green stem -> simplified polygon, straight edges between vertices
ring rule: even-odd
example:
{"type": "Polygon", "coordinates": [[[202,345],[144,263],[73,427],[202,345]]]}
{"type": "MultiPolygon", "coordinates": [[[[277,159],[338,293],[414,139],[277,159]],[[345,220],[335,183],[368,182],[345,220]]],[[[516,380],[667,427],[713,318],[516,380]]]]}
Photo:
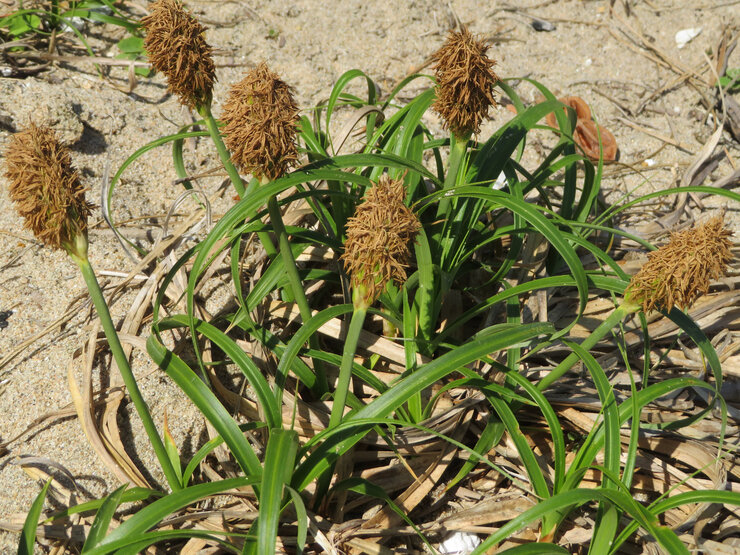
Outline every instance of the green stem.
{"type": "Polygon", "coordinates": [[[245,189],[244,184],[237,170],[231,161],[230,155],[221,137],[216,120],[213,116],[209,104],[198,108],[199,115],[203,118],[212,139],[216,147],[219,156],[225,168],[234,187],[241,198],[245,198],[245,189]]]}
{"type": "Polygon", "coordinates": [[[171,462],[145,401],[142,396],[118,336],[107,305],[92,267],[87,256],[85,247],[85,252],[78,254],[70,252],[70,255],[80,268],[99,317],[112,354],[133,403],[143,423],[146,432],[171,489],[175,491],[182,489],[178,476],[171,462]]]}
{"type": "MultiPolygon", "coordinates": [[[[639,310],[640,306],[625,299],[614,311],[611,315],[604,320],[580,345],[587,351],[590,351],[606,334],[629,315],[639,310]]],[[[571,353],[538,383],[536,386],[538,390],[543,391],[567,372],[580,360],[579,356],[575,353],[571,353]]]]}
{"type": "MultiPolygon", "coordinates": [[[[273,228],[277,236],[279,249],[287,279],[293,298],[298,306],[302,321],[306,323],[313,317],[300,277],[295,259],[293,255],[287,232],[285,228],[279,206],[276,197],[268,199],[268,210],[273,228]]],[[[319,387],[322,393],[329,390],[321,361],[314,360],[315,368],[319,387]]],[[[315,335],[311,335],[309,342],[312,349],[319,349],[318,341],[315,335]]]]}
{"type": "Polygon", "coordinates": [[[334,401],[330,418],[329,430],[341,423],[347,398],[352,372],[353,363],[359,339],[360,333],[362,331],[367,311],[367,306],[356,306],[351,319],[344,347],[337,384],[335,390],[334,401]]]}
{"type": "MultiPolygon", "coordinates": [[[[456,185],[459,171],[466,154],[469,137],[457,137],[451,136],[452,143],[449,156],[447,173],[443,185],[443,190],[446,191],[452,188],[456,185]]],[[[437,219],[447,219],[451,207],[450,203],[451,199],[443,196],[439,203],[437,213],[437,219]]]]}
{"type": "MultiPolygon", "coordinates": [[[[248,192],[245,188],[244,184],[237,170],[231,161],[230,155],[221,137],[217,122],[213,116],[209,106],[203,106],[198,109],[199,114],[203,117],[211,137],[215,145],[220,158],[237,192],[242,199],[246,198],[248,192]]],[[[268,256],[273,259],[277,252],[268,233],[259,231],[258,236],[268,256]]],[[[250,219],[255,214],[250,214],[250,219]]]]}
{"type": "MultiPolygon", "coordinates": [[[[257,233],[258,238],[259,238],[268,257],[272,260],[277,256],[277,249],[274,244],[270,235],[268,232],[263,231],[257,233]]],[[[247,195],[256,188],[257,179],[255,179],[247,190],[247,195]]],[[[269,179],[263,178],[258,182],[263,185],[269,183],[269,179]]],[[[250,214],[249,219],[253,218],[255,214],[250,214]]],[[[282,219],[280,221],[282,224],[282,219]]],[[[294,266],[295,262],[293,262],[294,266]]]]}

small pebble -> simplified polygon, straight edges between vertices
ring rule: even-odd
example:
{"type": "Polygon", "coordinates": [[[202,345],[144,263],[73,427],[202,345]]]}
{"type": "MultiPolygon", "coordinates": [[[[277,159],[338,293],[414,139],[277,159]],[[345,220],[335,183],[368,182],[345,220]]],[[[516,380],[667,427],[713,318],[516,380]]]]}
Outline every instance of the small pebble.
{"type": "Polygon", "coordinates": [[[535,30],[539,32],[543,31],[548,32],[553,31],[557,28],[554,24],[548,21],[535,18],[532,19],[531,25],[535,30]]]}
{"type": "Polygon", "coordinates": [[[4,329],[8,327],[9,326],[8,319],[13,313],[12,309],[5,311],[0,311],[0,329],[4,329]]]}
{"type": "Polygon", "coordinates": [[[676,44],[679,49],[683,48],[690,41],[701,33],[702,29],[701,26],[697,28],[689,28],[678,31],[675,36],[675,40],[676,44]]]}

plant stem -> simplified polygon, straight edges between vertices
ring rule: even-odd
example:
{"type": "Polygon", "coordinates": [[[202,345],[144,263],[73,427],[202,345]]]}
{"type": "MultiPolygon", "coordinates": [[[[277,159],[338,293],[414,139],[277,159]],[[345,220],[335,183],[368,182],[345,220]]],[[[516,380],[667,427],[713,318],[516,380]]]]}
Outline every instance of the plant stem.
{"type": "MultiPolygon", "coordinates": [[[[221,137],[216,121],[211,112],[210,106],[203,106],[198,109],[199,114],[203,117],[211,137],[215,145],[220,158],[228,174],[231,181],[241,199],[246,198],[248,192],[245,188],[244,184],[237,170],[231,161],[230,155],[221,137]]],[[[269,234],[259,231],[258,236],[268,256],[272,258],[278,253],[270,238],[269,234]]],[[[253,213],[250,217],[254,217],[253,213]]]]}
{"type": "Polygon", "coordinates": [[[335,389],[334,400],[329,423],[329,430],[341,423],[348,393],[352,372],[352,367],[360,334],[363,327],[367,311],[367,306],[356,307],[353,312],[344,346],[337,384],[335,389]]]}
{"type": "Polygon", "coordinates": [[[234,187],[241,198],[245,198],[245,189],[244,184],[237,170],[231,161],[229,152],[223,142],[216,121],[211,112],[210,105],[205,105],[198,108],[199,115],[203,118],[212,139],[216,147],[219,156],[225,168],[234,187]]]}
{"type": "Polygon", "coordinates": [[[175,491],[182,489],[177,474],[171,462],[145,401],[142,396],[118,336],[107,305],[92,267],[86,254],[79,256],[70,252],[71,258],[76,262],[82,273],[100,320],[112,354],[131,399],[143,423],[146,432],[171,489],[175,491]]]}
{"type": "MultiPolygon", "coordinates": [[[[589,351],[612,329],[629,315],[639,310],[640,305],[624,300],[591,334],[581,343],[581,347],[587,351],[589,351]]],[[[541,380],[536,386],[538,390],[542,391],[551,385],[560,378],[574,366],[580,359],[575,352],[570,354],[541,380]]]]}
{"type": "MultiPolygon", "coordinates": [[[[456,184],[459,171],[466,154],[469,137],[457,137],[451,136],[452,143],[449,156],[447,173],[443,185],[443,190],[446,191],[454,187],[456,184]]],[[[437,213],[437,219],[442,219],[447,220],[448,214],[450,210],[450,199],[443,196],[439,203],[437,213]]]]}
{"type": "MultiPolygon", "coordinates": [[[[268,257],[272,260],[276,257],[278,251],[273,242],[269,232],[262,231],[257,233],[258,238],[259,238],[268,257]]],[[[247,195],[257,187],[254,186],[257,182],[256,178],[248,188],[246,194],[247,195]]],[[[258,182],[262,185],[269,183],[269,179],[263,178],[258,182]]],[[[253,218],[255,214],[250,214],[249,219],[253,218]]],[[[280,220],[282,224],[282,217],[280,220]]],[[[295,262],[293,262],[294,266],[295,262]]]]}
{"type": "MultiPolygon", "coordinates": [[[[299,275],[298,270],[276,197],[268,199],[268,210],[273,228],[277,236],[279,249],[287,279],[293,298],[298,306],[302,321],[306,324],[313,316],[299,275]]],[[[328,387],[323,367],[320,361],[316,360],[314,362],[319,387],[322,393],[327,391],[328,387]]],[[[318,350],[319,346],[316,336],[312,335],[309,341],[311,348],[318,350]]]]}

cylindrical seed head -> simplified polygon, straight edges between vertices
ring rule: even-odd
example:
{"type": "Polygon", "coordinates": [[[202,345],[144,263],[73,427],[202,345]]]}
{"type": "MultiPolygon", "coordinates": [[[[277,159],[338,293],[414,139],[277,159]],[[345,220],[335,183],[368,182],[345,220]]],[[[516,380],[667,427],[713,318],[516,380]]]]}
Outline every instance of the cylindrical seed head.
{"type": "Polygon", "coordinates": [[[151,5],[151,13],[140,21],[146,32],[144,45],[152,65],[167,77],[169,91],[179,97],[182,103],[198,111],[201,107],[210,106],[213,86],[216,80],[212,51],[205,39],[205,28],[185,9],[179,0],[158,0],[151,5]]]}
{"type": "Polygon", "coordinates": [[[642,305],[644,311],[659,309],[670,311],[675,304],[684,309],[690,306],[699,296],[708,292],[710,281],[724,275],[732,258],[730,237],[733,233],[724,226],[723,216],[718,216],[697,227],[672,234],[669,243],[648,255],[648,261],[632,279],[625,293],[625,298],[629,301],[642,305]]]}
{"type": "Polygon", "coordinates": [[[60,142],[52,129],[31,124],[27,129],[13,135],[5,153],[5,175],[10,182],[9,193],[19,213],[25,220],[24,226],[32,231],[40,241],[51,247],[77,250],[76,241],[87,234],[87,219],[93,206],[85,201],[85,192],[80,182],[78,173],[72,166],[69,151],[60,142]]]}
{"type": "Polygon", "coordinates": [[[293,96],[291,87],[283,81],[263,62],[247,73],[241,81],[232,86],[221,118],[224,123],[225,143],[232,154],[231,159],[239,168],[248,173],[252,173],[256,178],[272,180],[282,176],[297,159],[296,137],[299,111],[293,96]]]}
{"type": "Polygon", "coordinates": [[[479,133],[482,121],[487,117],[489,108],[496,105],[492,90],[499,79],[492,69],[496,62],[485,55],[488,49],[484,41],[478,39],[463,27],[459,32],[451,31],[443,46],[432,56],[437,82],[437,98],[432,108],[444,119],[445,128],[449,128],[455,137],[466,139],[473,133],[479,133]]]}
{"type": "Polygon", "coordinates": [[[361,291],[362,300],[368,307],[382,293],[388,282],[392,280],[401,285],[406,279],[406,270],[410,257],[409,243],[422,226],[413,211],[404,204],[405,190],[402,180],[393,180],[385,173],[367,192],[364,200],[357,208],[353,217],[349,218],[347,225],[347,238],[345,244],[345,251],[342,257],[346,270],[350,274],[353,289],[361,291]]]}

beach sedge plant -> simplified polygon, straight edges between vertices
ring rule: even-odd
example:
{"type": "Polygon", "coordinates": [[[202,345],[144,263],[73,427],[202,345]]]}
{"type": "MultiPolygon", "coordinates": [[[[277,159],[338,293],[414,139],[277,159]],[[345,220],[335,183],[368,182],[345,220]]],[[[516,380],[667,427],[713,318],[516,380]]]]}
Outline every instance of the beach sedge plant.
{"type": "MultiPolygon", "coordinates": [[[[566,133],[543,165],[525,173],[519,165],[522,144],[530,130],[551,111],[566,128],[562,105],[542,85],[547,101],[526,109],[512,89],[496,77],[481,41],[472,49],[464,32],[447,39],[464,43],[450,52],[483,51],[484,59],[469,67],[464,56],[448,56],[479,76],[467,84],[483,87],[466,98],[478,98],[473,111],[458,110],[466,119],[448,121],[449,140],[421,140],[432,135],[420,119],[442,94],[444,82],[456,83],[438,74],[436,86],[420,94],[376,126],[368,116],[367,144],[360,154],[333,155],[329,120],[340,101],[361,108],[358,98],[342,90],[356,77],[368,83],[368,104],[387,110],[392,100],[379,103],[371,79],[355,70],[340,77],[326,106],[325,128],[301,115],[299,138],[312,162],[291,173],[292,162],[271,175],[277,157],[247,155],[264,162],[261,166],[241,157],[239,135],[250,131],[245,123],[258,96],[246,93],[246,108],[233,93],[228,104],[241,107],[232,114],[224,110],[233,163],[257,177],[257,184],[221,219],[192,255],[188,291],[190,296],[211,263],[215,249],[224,248],[227,236],[233,249],[244,236],[261,227],[246,223],[264,205],[295,186],[310,202],[319,225],[310,238],[342,254],[343,269],[349,274],[352,303],[320,309],[283,341],[245,320],[244,313],[255,309],[283,282],[285,266],[274,265],[247,293],[239,290],[241,311],[223,318],[273,351],[279,359],[272,386],[231,337],[191,314],[160,317],[158,311],[165,294],[158,295],[148,350],[153,359],[196,404],[224,440],[249,483],[259,484],[260,525],[271,531],[257,536],[263,550],[274,549],[274,534],[287,487],[306,496],[317,511],[325,511],[334,493],[349,485],[342,482],[330,485],[338,459],[381,423],[388,426],[421,426],[431,414],[439,392],[423,405],[421,392],[435,385],[478,389],[484,393],[494,412],[460,472],[449,483],[456,484],[478,464],[490,464],[485,455],[507,432],[515,441],[539,506],[507,525],[507,530],[542,517],[542,539],[551,542],[559,525],[575,507],[602,498],[633,518],[643,511],[604,480],[604,491],[581,491],[577,486],[600,450],[607,449],[610,471],[619,469],[618,426],[643,405],[672,390],[698,384],[696,380],[682,380],[650,388],[634,399],[634,407],[614,407],[614,391],[599,391],[609,421],[595,430],[566,473],[565,453],[555,450],[555,478],[552,488],[519,426],[516,412],[526,404],[540,406],[555,439],[564,433],[542,391],[563,376],[578,359],[583,360],[600,386],[611,387],[589,357],[589,344],[567,344],[573,353],[535,385],[518,372],[523,349],[561,338],[577,321],[587,301],[590,279],[606,290],[624,294],[623,276],[610,256],[589,243],[588,220],[598,209],[599,180],[588,161],[577,155],[566,133]],[[283,446],[291,465],[272,457],[261,460],[225,406],[187,363],[166,347],[161,332],[186,326],[221,349],[245,376],[259,401],[261,419],[271,441],[283,446]],[[474,303],[458,317],[439,321],[446,293],[471,276],[470,266],[487,270],[490,281],[501,282],[522,258],[522,243],[535,232],[551,242],[547,276],[504,288],[474,303]],[[374,189],[391,183],[406,207],[412,206],[420,225],[404,240],[414,255],[388,267],[373,258],[372,237],[381,229],[359,226],[374,189]],[[371,370],[356,359],[357,337],[374,302],[381,304],[383,315],[397,324],[406,353],[406,372],[390,385],[375,379],[371,370]],[[304,362],[301,353],[314,360],[328,360],[340,368],[327,429],[295,450],[294,420],[282,421],[283,390],[294,377],[297,396],[304,392],[312,399],[328,398],[315,369],[304,362]],[[561,331],[544,322],[523,322],[518,299],[543,288],[576,287],[580,306],[571,323],[561,331]],[[493,104],[492,87],[497,86],[507,93],[521,113],[480,144],[472,138],[493,104]],[[303,350],[324,323],[346,314],[349,318],[341,358],[325,345],[303,350]],[[466,366],[482,359],[507,373],[505,386],[487,382],[466,366]],[[497,268],[477,263],[476,257],[486,260],[486,249],[504,237],[511,237],[511,249],[497,268]],[[602,278],[585,270],[575,247],[586,248],[617,274],[602,278]],[[475,327],[481,316],[501,302],[507,305],[507,322],[475,327]],[[364,403],[349,391],[353,375],[378,392],[378,396],[364,403]],[[541,185],[564,188],[563,198],[579,199],[556,210],[541,185]],[[502,213],[513,215],[513,224],[489,228],[481,221],[486,213],[494,219],[502,213]],[[345,228],[343,210],[352,201],[358,205],[345,228]],[[425,149],[437,163],[434,172],[422,165],[425,149]],[[473,326],[460,344],[452,341],[454,331],[473,326]],[[503,172],[507,189],[497,191],[490,186],[503,172]],[[506,366],[491,359],[491,353],[506,351],[506,366]],[[578,163],[584,164],[583,183],[575,181],[578,163]],[[539,203],[524,201],[526,194],[540,192],[539,203]],[[442,164],[441,147],[449,145],[448,165],[442,164]],[[565,168],[565,180],[556,182],[551,175],[565,168]],[[407,276],[382,271],[386,268],[402,268],[407,276]],[[420,353],[431,358],[428,363],[416,363],[420,353]],[[310,496],[306,489],[317,481],[319,485],[310,496]],[[325,181],[328,189],[312,188],[325,181]]],[[[641,305],[632,298],[588,341],[595,343],[641,305]]],[[[639,523],[666,546],[674,539],[650,520],[639,523]]],[[[616,530],[604,524],[595,544],[606,545],[615,538],[616,530]]],[[[289,245],[294,253],[309,244],[307,237],[294,234],[289,245]]],[[[307,271],[304,285],[313,275],[332,284],[333,271],[307,271]]],[[[232,263],[232,278],[236,288],[242,277],[232,263]]],[[[270,212],[273,228],[278,232],[280,217],[270,212]]],[[[292,127],[293,117],[274,119],[292,127]]],[[[162,292],[175,275],[172,271],[162,284],[162,292]]],[[[449,75],[464,77],[459,68],[449,75]]],[[[229,484],[212,484],[214,491],[229,484]]],[[[711,345],[700,345],[711,355],[711,345]]]]}
{"type": "MultiPolygon", "coordinates": [[[[297,132],[298,109],[289,86],[263,62],[245,75],[243,79],[231,86],[221,119],[224,123],[225,143],[231,153],[231,161],[243,171],[253,175],[254,179],[245,194],[253,192],[255,187],[283,176],[297,160],[297,132]]],[[[276,229],[279,241],[286,238],[276,198],[268,203],[271,218],[276,229]]],[[[274,256],[277,251],[267,235],[259,234],[263,244],[269,256],[274,256]]],[[[288,266],[295,268],[294,260],[288,266]]],[[[295,286],[295,279],[290,282],[295,286]]]]}
{"type": "MultiPolygon", "coordinates": [[[[297,141],[298,109],[291,87],[262,62],[231,87],[222,115],[227,146],[231,152],[231,159],[238,167],[255,178],[246,195],[253,193],[256,186],[265,185],[285,175],[298,159],[297,141]]],[[[273,195],[267,200],[268,214],[277,238],[279,252],[287,278],[288,299],[295,300],[304,323],[311,319],[312,313],[291,247],[289,236],[284,224],[277,196],[273,195]]],[[[267,254],[274,258],[277,252],[268,235],[259,233],[267,254]]],[[[322,384],[326,382],[321,361],[315,361],[322,384]]],[[[310,343],[312,348],[318,348],[317,338],[312,337],[310,343]]]]}
{"type": "Polygon", "coordinates": [[[24,224],[42,243],[51,248],[64,250],[80,269],[99,317],[113,357],[168,482],[173,489],[178,489],[179,480],[145,401],[140,392],[137,383],[119,339],[104,297],[88,257],[88,242],[87,223],[92,207],[85,199],[85,191],[81,184],[78,173],[72,165],[70,153],[59,141],[54,131],[49,127],[37,125],[31,122],[26,129],[13,135],[5,151],[5,176],[10,181],[9,194],[19,213],[24,219],[24,224]]]}
{"type": "MultiPolygon", "coordinates": [[[[688,386],[716,390],[700,380],[682,378],[649,385],[620,404],[604,372],[589,351],[630,315],[657,308],[669,313],[696,341],[717,375],[719,359],[694,322],[672,306],[685,307],[725,270],[730,258],[728,233],[720,219],[672,236],[670,244],[656,251],[630,284],[616,262],[589,239],[593,229],[619,233],[590,223],[599,210],[600,168],[575,153],[562,105],[539,83],[547,101],[529,108],[495,72],[484,41],[463,28],[451,34],[434,57],[434,85],[403,105],[396,102],[399,92],[419,75],[407,78],[381,102],[371,78],[356,69],[341,76],[326,103],[315,110],[313,121],[298,111],[289,86],[262,63],[231,88],[219,129],[211,113],[214,67],[202,26],[175,0],[157,0],[144,23],[151,62],[167,77],[169,90],[203,117],[240,198],[199,245],[187,252],[164,279],[156,299],[147,349],[152,358],[195,404],[219,435],[200,448],[177,479],[180,490],[150,504],[106,535],[108,523],[125,490],[120,488],[106,498],[87,541],[93,553],[143,549],[159,541],[199,536],[229,549],[262,554],[275,552],[279,521],[291,503],[297,517],[296,549],[306,546],[308,519],[304,503],[328,517],[333,497],[349,490],[378,497],[399,513],[398,505],[363,478],[340,479],[336,462],[374,430],[415,429],[450,442],[468,454],[447,489],[460,482],[478,463],[495,469],[537,500],[536,506],[503,526],[476,550],[481,553],[526,524],[540,519],[541,551],[563,552],[554,542],[558,527],[575,508],[597,500],[599,506],[592,553],[613,553],[633,524],[616,533],[622,515],[628,515],[665,547],[681,553],[679,538],[656,520],[667,504],[641,505],[619,487],[630,488],[641,408],[665,394],[688,386]],[[244,237],[265,227],[255,217],[266,204],[280,252],[263,240],[272,263],[248,291],[242,291],[240,266],[232,260],[231,275],[239,308],[213,322],[198,319],[193,308],[195,293],[218,249],[230,248],[235,260],[244,237]],[[235,412],[161,336],[167,331],[190,328],[194,338],[210,341],[244,376],[259,407],[254,421],[238,423],[235,412]],[[596,385],[604,413],[567,467],[563,427],[544,393],[580,359],[596,385]],[[202,529],[153,530],[167,515],[213,495],[248,487],[254,491],[259,512],[245,536],[225,530],[237,547],[202,529]],[[453,441],[428,424],[440,396],[452,389],[481,392],[491,407],[473,447],[453,441]],[[393,323],[405,353],[405,370],[388,384],[376,378],[371,362],[357,358],[360,335],[376,302],[383,317],[393,323]],[[550,322],[525,321],[520,298],[553,288],[576,288],[578,307],[571,323],[558,331],[550,322]],[[302,324],[284,336],[247,316],[282,287],[299,306],[302,324]],[[578,321],[593,286],[623,299],[611,315],[581,345],[563,338],[578,321]],[[339,106],[367,109],[362,152],[336,154],[329,123],[339,106]],[[528,133],[554,111],[563,133],[551,154],[535,169],[524,170],[520,156],[528,133]],[[522,427],[520,410],[540,409],[553,443],[553,476],[542,465],[522,427]],[[523,354],[560,339],[571,353],[535,383],[521,373],[523,354]],[[222,442],[228,447],[242,476],[194,484],[197,466],[222,442]],[[299,403],[321,402],[334,397],[325,429],[298,443],[299,403]],[[494,86],[510,97],[519,114],[481,143],[475,138],[495,104],[494,86]],[[188,313],[160,316],[168,285],[182,268],[188,267],[188,313]],[[285,230],[279,204],[309,198],[317,224],[309,230],[285,230]],[[513,283],[517,271],[528,266],[523,245],[532,236],[543,237],[550,245],[543,273],[513,283]],[[529,482],[494,464],[487,455],[507,432],[529,482]],[[246,354],[233,332],[261,343],[278,361],[272,378],[246,354]],[[297,269],[295,255],[311,243],[326,247],[336,256],[322,268],[297,269]],[[311,310],[306,294],[310,281],[323,281],[329,299],[342,297],[345,303],[311,310]],[[346,316],[341,353],[316,336],[324,324],[346,316]],[[605,478],[596,491],[577,487],[603,450],[605,478]],[[440,115],[449,137],[435,138],[422,119],[429,109],[440,115]],[[441,317],[441,308],[453,288],[461,292],[461,315],[441,317]],[[631,418],[633,427],[624,467],[620,466],[620,428],[631,418]],[[340,368],[336,386],[330,391],[320,370],[323,361],[340,368]],[[356,78],[368,84],[368,102],[344,90],[356,78]],[[606,269],[587,270],[577,249],[585,249],[606,269]],[[500,383],[474,368],[482,361],[502,374],[500,383]],[[375,393],[362,399],[351,393],[353,378],[375,393]],[[503,304],[505,321],[488,321],[488,313],[503,304]],[[289,383],[294,412],[286,418],[283,405],[289,383]],[[236,169],[255,177],[247,190],[236,169]],[[262,430],[263,448],[245,433],[262,430]],[[547,189],[563,190],[559,206],[547,189]],[[309,162],[294,171],[304,150],[309,162]],[[348,277],[350,299],[341,286],[348,277]],[[503,188],[492,187],[503,176],[503,188]]],[[[57,242],[87,269],[85,224],[73,218],[57,242]]],[[[695,492],[683,502],[712,501],[740,504],[734,492],[695,492]]],[[[71,205],[69,215],[89,213],[89,205],[71,205]]],[[[737,199],[737,194],[719,189],[716,194],[737,199]]]]}
{"type": "Polygon", "coordinates": [[[335,427],[341,422],[351,381],[352,366],[360,333],[363,327],[368,309],[392,281],[397,287],[405,283],[411,256],[410,246],[421,225],[413,211],[404,204],[406,193],[402,180],[390,178],[386,173],[367,191],[363,200],[357,207],[354,216],[347,221],[347,236],[341,258],[350,277],[351,283],[353,311],[344,345],[338,380],[336,385],[329,427],[335,427]]]}

